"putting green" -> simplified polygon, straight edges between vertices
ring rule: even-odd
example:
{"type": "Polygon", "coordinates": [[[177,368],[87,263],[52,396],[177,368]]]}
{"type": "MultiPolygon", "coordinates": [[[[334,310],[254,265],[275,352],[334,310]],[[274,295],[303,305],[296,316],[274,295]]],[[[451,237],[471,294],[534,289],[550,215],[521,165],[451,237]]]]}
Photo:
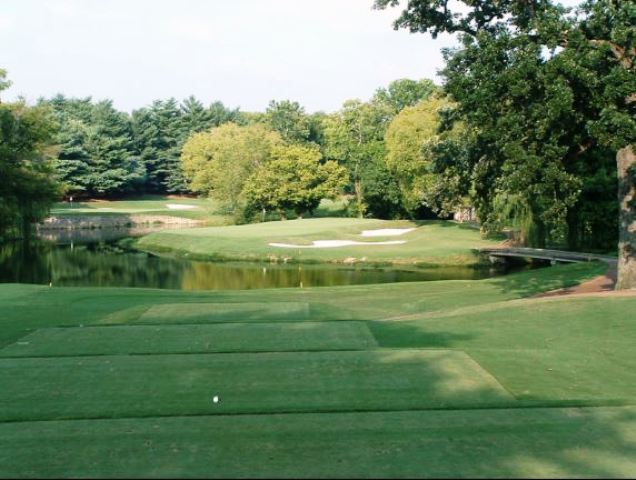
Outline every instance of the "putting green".
{"type": "Polygon", "coordinates": [[[139,317],[139,323],[207,323],[215,321],[231,322],[260,321],[279,321],[284,319],[288,321],[307,319],[309,315],[309,304],[301,302],[246,302],[242,303],[209,303],[171,304],[157,305],[152,307],[139,317]]]}
{"type": "Polygon", "coordinates": [[[71,328],[49,328],[41,329],[0,350],[0,357],[63,356],[135,354],[237,352],[361,350],[377,347],[375,340],[364,322],[344,322],[260,323],[244,324],[236,323],[209,325],[192,325],[122,326],[71,328]]]}
{"type": "Polygon", "coordinates": [[[515,401],[494,378],[463,352],[439,350],[379,350],[373,351],[331,352],[214,354],[33,358],[9,358],[0,360],[0,420],[5,421],[223,414],[228,413],[269,413],[325,411],[398,410],[433,408],[462,408],[514,405],[515,401]],[[212,404],[212,395],[220,395],[221,403],[212,404]]]}

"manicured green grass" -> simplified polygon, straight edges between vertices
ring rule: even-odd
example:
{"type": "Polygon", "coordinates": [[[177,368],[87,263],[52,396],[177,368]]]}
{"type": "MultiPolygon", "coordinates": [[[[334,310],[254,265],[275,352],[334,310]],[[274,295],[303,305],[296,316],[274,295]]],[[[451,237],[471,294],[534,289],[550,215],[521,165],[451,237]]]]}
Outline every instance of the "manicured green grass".
{"type": "Polygon", "coordinates": [[[454,311],[423,315],[421,319],[395,322],[371,322],[370,327],[381,347],[402,348],[450,348],[466,352],[490,372],[519,400],[529,404],[550,404],[562,402],[584,404],[632,403],[636,397],[636,357],[633,353],[633,343],[636,338],[636,296],[611,298],[595,297],[566,297],[500,302],[470,309],[465,308],[454,311]]]}
{"type": "Polygon", "coordinates": [[[636,407],[575,408],[424,411],[323,414],[241,415],[4,423],[0,425],[0,475],[6,477],[229,478],[351,478],[512,478],[604,478],[633,477],[636,470],[635,439],[636,407]]]}
{"type": "Polygon", "coordinates": [[[296,321],[307,319],[309,314],[309,305],[305,302],[249,302],[229,303],[202,303],[190,304],[185,309],[182,303],[156,305],[150,308],[139,317],[139,323],[210,323],[216,321],[230,322],[261,321],[296,321]]]}
{"type": "Polygon", "coordinates": [[[596,296],[533,298],[539,292],[581,282],[606,270],[604,265],[591,263],[558,266],[479,281],[450,281],[297,289],[198,292],[124,289],[56,288],[0,284],[0,477],[560,477],[632,477],[636,475],[636,359],[634,354],[636,296],[596,296]]]}
{"type": "MultiPolygon", "coordinates": [[[[98,216],[127,215],[140,214],[173,216],[205,221],[209,225],[228,225],[232,223],[231,217],[221,214],[219,204],[212,199],[154,195],[145,195],[119,200],[91,200],[68,202],[56,202],[51,209],[51,215],[59,217],[100,215],[98,216]],[[169,208],[175,205],[196,207],[191,209],[183,209],[169,208]]],[[[346,216],[347,201],[343,199],[333,200],[324,199],[311,217],[317,218],[322,217],[342,217],[346,216]]]]}
{"type": "Polygon", "coordinates": [[[230,222],[228,218],[220,214],[218,204],[212,200],[186,197],[169,197],[154,195],[148,195],[124,200],[95,200],[79,202],[57,202],[51,210],[51,215],[59,217],[100,215],[98,216],[121,215],[150,215],[173,216],[204,221],[209,224],[226,224],[230,222]],[[194,207],[190,209],[181,209],[169,208],[174,205],[194,207]]]}
{"type": "Polygon", "coordinates": [[[0,351],[0,357],[63,356],[135,354],[239,352],[297,351],[362,350],[376,347],[376,342],[364,322],[314,322],[235,324],[132,326],[52,328],[41,329],[0,351]]]}
{"type": "Polygon", "coordinates": [[[341,218],[292,220],[226,227],[214,227],[185,230],[171,230],[154,233],[141,239],[137,245],[142,249],[162,253],[171,253],[196,258],[223,260],[274,260],[309,262],[341,262],[354,260],[375,263],[428,264],[475,264],[480,260],[473,252],[476,248],[497,245],[497,241],[482,239],[476,229],[452,222],[438,221],[420,222],[341,218]],[[371,245],[359,245],[331,248],[285,248],[268,245],[274,243],[297,245],[309,245],[316,240],[346,240],[367,242],[371,245]],[[388,228],[416,228],[416,230],[398,236],[364,237],[360,235],[362,231],[388,228]],[[404,244],[372,245],[372,242],[405,241],[404,244]]]}
{"type": "Polygon", "coordinates": [[[439,350],[376,350],[378,351],[207,354],[36,358],[0,358],[0,405],[0,421],[135,417],[253,413],[389,410],[401,410],[515,405],[515,401],[489,374],[464,353],[439,350]],[[211,397],[218,394],[222,399],[215,405],[211,397]]]}

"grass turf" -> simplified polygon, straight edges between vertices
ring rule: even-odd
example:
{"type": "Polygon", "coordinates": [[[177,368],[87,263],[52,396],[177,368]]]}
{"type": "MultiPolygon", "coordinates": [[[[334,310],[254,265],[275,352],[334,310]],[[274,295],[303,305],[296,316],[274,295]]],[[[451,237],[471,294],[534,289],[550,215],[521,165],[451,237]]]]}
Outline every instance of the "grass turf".
{"type": "MultiPolygon", "coordinates": [[[[54,204],[51,210],[51,215],[58,217],[89,216],[108,216],[149,215],[172,216],[204,221],[209,225],[226,225],[232,223],[231,218],[221,213],[220,205],[212,199],[171,196],[151,195],[145,195],[119,200],[90,200],[70,202],[59,202],[54,204]],[[174,205],[195,207],[189,209],[169,208],[174,205]]],[[[314,213],[312,217],[325,217],[344,216],[346,212],[347,201],[342,199],[335,201],[324,199],[314,213]]]]}
{"type": "Polygon", "coordinates": [[[469,410],[319,414],[247,415],[32,422],[0,424],[0,473],[3,477],[196,478],[352,478],[538,478],[608,478],[633,477],[636,470],[635,449],[636,407],[469,410]]]}
{"type": "Polygon", "coordinates": [[[0,285],[0,402],[0,477],[32,476],[349,477],[635,476],[636,472],[636,413],[634,405],[636,360],[631,347],[636,339],[636,296],[532,298],[535,293],[583,281],[603,271],[602,264],[577,264],[524,272],[494,279],[239,292],[190,292],[120,289],[58,288],[21,285],[0,285]],[[208,343],[230,353],[193,353],[208,343]],[[192,354],[165,354],[190,347],[192,354]],[[219,405],[210,402],[213,394],[222,396],[219,405]],[[253,353],[262,346],[271,352],[253,353]]]}
{"type": "Polygon", "coordinates": [[[436,264],[475,264],[479,260],[472,250],[477,248],[496,245],[497,241],[481,239],[478,230],[465,225],[442,221],[416,222],[404,221],[386,221],[371,219],[334,218],[319,218],[271,222],[256,224],[225,227],[213,227],[183,230],[170,230],[154,233],[143,238],[137,244],[138,248],[159,253],[170,253],[195,258],[219,260],[270,260],[275,259],[294,262],[342,262],[355,260],[369,263],[436,264]],[[309,245],[315,240],[345,240],[375,242],[400,240],[407,243],[394,245],[371,245],[307,249],[272,247],[268,243],[281,243],[295,245],[309,245]],[[367,238],[360,235],[363,230],[385,229],[386,228],[416,228],[416,230],[397,236],[367,238]]]}
{"type": "Polygon", "coordinates": [[[97,355],[190,353],[297,351],[362,350],[376,347],[376,342],[364,322],[313,322],[277,323],[194,325],[123,326],[72,328],[42,328],[0,351],[0,357],[42,357],[97,355]]]}
{"type": "Polygon", "coordinates": [[[200,415],[214,414],[396,410],[514,405],[514,400],[487,372],[462,352],[430,350],[375,350],[377,351],[207,354],[0,359],[0,405],[0,421],[200,415]],[[212,396],[219,394],[222,402],[213,404],[212,396]]]}
{"type": "Polygon", "coordinates": [[[124,200],[93,200],[78,202],[59,202],[53,205],[51,212],[51,216],[62,217],[85,216],[110,216],[149,215],[172,216],[204,221],[209,224],[221,225],[230,223],[230,219],[219,213],[219,205],[211,199],[205,199],[182,197],[169,197],[154,195],[148,195],[124,200]],[[180,209],[170,208],[169,205],[192,206],[192,209],[180,209]]]}

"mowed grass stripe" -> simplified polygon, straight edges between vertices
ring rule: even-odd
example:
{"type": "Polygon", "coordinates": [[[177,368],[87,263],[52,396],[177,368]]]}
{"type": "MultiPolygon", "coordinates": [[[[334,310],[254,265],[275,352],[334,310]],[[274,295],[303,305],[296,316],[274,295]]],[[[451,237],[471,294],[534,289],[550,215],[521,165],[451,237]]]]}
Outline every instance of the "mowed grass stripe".
{"type": "Polygon", "coordinates": [[[477,407],[513,405],[514,400],[495,379],[464,353],[447,351],[390,350],[385,351],[194,355],[176,355],[1,359],[0,364],[0,421],[13,421],[85,418],[104,418],[210,414],[377,410],[477,407]],[[220,395],[221,403],[213,404],[212,395],[220,395]]]}
{"type": "Polygon", "coordinates": [[[0,424],[0,477],[93,478],[97,477],[138,478],[237,478],[242,477],[287,478],[441,478],[483,477],[488,478],[582,478],[628,478],[636,476],[636,407],[612,408],[436,411],[225,416],[36,422],[0,424]]]}
{"type": "Polygon", "coordinates": [[[242,302],[240,303],[196,303],[186,304],[182,303],[157,305],[150,308],[139,317],[136,323],[208,323],[218,321],[229,322],[234,321],[238,322],[253,321],[295,321],[309,318],[309,303],[299,302],[242,302]]]}
{"type": "Polygon", "coordinates": [[[81,328],[51,328],[41,329],[0,350],[0,357],[109,355],[118,354],[156,354],[179,353],[308,351],[349,350],[363,350],[376,347],[377,343],[364,322],[303,322],[299,323],[253,323],[249,324],[229,323],[210,325],[181,325],[85,327],[81,328]]]}

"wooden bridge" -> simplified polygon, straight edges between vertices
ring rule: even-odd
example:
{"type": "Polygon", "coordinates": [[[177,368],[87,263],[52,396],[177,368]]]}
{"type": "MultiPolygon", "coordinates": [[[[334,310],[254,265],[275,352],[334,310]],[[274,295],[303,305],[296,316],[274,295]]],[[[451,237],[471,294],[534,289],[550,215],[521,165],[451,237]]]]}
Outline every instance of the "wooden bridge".
{"type": "Polygon", "coordinates": [[[492,262],[514,257],[549,261],[553,264],[561,262],[578,262],[601,261],[608,263],[612,263],[617,261],[616,257],[576,252],[543,249],[525,248],[483,248],[478,251],[483,255],[487,255],[492,262]]]}

